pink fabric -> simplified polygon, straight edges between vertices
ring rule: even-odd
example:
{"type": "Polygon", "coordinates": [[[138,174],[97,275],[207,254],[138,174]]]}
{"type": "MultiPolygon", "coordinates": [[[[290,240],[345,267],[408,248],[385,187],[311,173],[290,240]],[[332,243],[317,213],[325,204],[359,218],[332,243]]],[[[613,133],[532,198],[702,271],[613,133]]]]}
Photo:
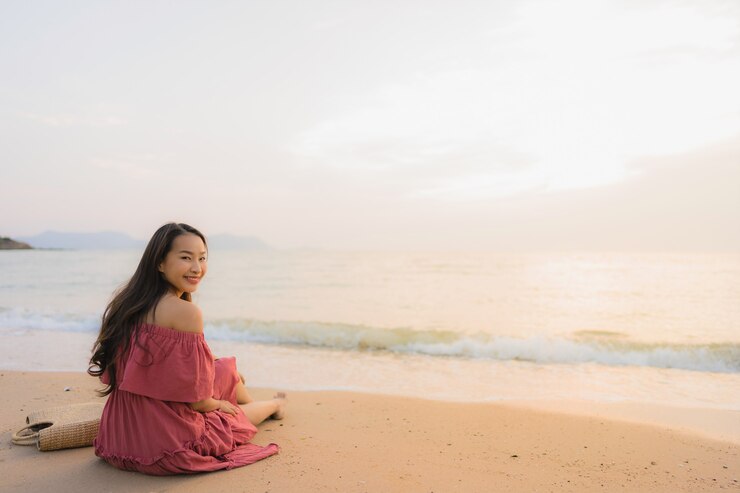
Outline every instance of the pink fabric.
{"type": "MultiPolygon", "coordinates": [[[[98,434],[94,442],[95,454],[118,468],[157,475],[201,472],[235,468],[255,462],[278,452],[280,447],[273,443],[263,447],[249,442],[258,431],[238,406],[236,400],[236,384],[240,381],[233,356],[214,360],[202,334],[190,333],[150,324],[141,324],[138,331],[138,341],[133,341],[127,356],[122,358],[117,369],[118,386],[109,396],[104,409],[98,434]],[[227,400],[239,408],[236,417],[219,411],[203,413],[192,410],[187,403],[205,399],[210,396],[222,400],[227,400]]],[[[107,385],[108,377],[106,372],[101,379],[107,385]]]]}

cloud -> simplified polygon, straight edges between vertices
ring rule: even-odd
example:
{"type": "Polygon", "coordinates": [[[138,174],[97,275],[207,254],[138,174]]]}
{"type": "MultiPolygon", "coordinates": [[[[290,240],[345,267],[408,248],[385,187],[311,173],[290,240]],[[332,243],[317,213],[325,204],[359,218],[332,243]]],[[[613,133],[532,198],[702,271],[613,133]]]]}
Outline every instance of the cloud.
{"type": "Polygon", "coordinates": [[[736,18],[727,19],[722,11],[658,4],[626,9],[619,3],[585,1],[562,6],[544,2],[523,3],[513,22],[449,48],[443,60],[456,51],[461,55],[457,67],[441,62],[375,87],[359,97],[357,103],[302,131],[291,147],[297,162],[308,167],[326,167],[345,173],[404,177],[413,172],[418,176],[406,196],[463,200],[512,195],[528,191],[550,191],[599,187],[624,181],[641,173],[629,164],[642,156],[679,154],[740,132],[740,57],[719,56],[736,51],[740,27],[736,18]],[[646,62],[667,52],[674,53],[655,64],[646,62]]]}
{"type": "Polygon", "coordinates": [[[40,124],[53,127],[95,127],[99,128],[125,125],[127,121],[119,116],[113,115],[90,115],[68,114],[48,114],[22,113],[22,117],[40,124]]]}
{"type": "Polygon", "coordinates": [[[113,171],[130,178],[144,178],[159,177],[163,176],[162,166],[166,163],[166,159],[162,155],[152,154],[142,154],[117,157],[95,157],[90,159],[90,165],[99,169],[113,171]]]}
{"type": "Polygon", "coordinates": [[[654,54],[661,55],[671,51],[692,56],[699,52],[705,55],[715,55],[729,52],[737,49],[737,37],[740,32],[740,10],[737,3],[730,1],[709,3],[700,1],[670,2],[643,1],[630,4],[626,2],[598,0],[572,0],[567,2],[519,2],[511,22],[488,33],[493,40],[508,44],[516,44],[522,54],[536,56],[547,52],[574,59],[641,57],[654,54]]]}

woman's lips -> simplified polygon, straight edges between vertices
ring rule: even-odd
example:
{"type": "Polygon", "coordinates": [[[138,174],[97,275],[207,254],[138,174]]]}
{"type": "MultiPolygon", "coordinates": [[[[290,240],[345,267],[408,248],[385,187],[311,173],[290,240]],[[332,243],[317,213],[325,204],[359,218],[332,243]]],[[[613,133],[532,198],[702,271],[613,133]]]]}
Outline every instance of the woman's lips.
{"type": "Polygon", "coordinates": [[[186,280],[191,284],[198,284],[200,280],[200,278],[198,277],[192,276],[194,277],[186,276],[186,280]]]}

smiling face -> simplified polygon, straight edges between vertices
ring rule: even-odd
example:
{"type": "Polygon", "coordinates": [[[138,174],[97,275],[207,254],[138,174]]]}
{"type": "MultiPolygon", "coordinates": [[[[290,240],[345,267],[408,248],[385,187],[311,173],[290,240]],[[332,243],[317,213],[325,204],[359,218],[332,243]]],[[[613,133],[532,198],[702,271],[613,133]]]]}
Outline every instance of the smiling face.
{"type": "Polygon", "coordinates": [[[164,261],[159,265],[159,270],[172,287],[174,293],[179,297],[185,292],[191,293],[197,290],[200,281],[207,272],[207,254],[205,246],[200,237],[194,234],[181,234],[174,239],[170,250],[165,257],[164,261]]]}

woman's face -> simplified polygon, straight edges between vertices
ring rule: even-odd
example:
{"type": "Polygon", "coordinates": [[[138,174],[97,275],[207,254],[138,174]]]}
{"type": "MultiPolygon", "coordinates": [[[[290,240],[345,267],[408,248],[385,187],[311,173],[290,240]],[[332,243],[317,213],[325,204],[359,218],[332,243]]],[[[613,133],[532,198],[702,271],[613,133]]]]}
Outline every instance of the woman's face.
{"type": "Polygon", "coordinates": [[[191,293],[197,290],[200,281],[207,271],[207,252],[203,242],[199,236],[189,233],[177,236],[173,241],[171,250],[167,254],[163,262],[159,265],[159,269],[174,289],[178,297],[185,292],[191,293]]]}

